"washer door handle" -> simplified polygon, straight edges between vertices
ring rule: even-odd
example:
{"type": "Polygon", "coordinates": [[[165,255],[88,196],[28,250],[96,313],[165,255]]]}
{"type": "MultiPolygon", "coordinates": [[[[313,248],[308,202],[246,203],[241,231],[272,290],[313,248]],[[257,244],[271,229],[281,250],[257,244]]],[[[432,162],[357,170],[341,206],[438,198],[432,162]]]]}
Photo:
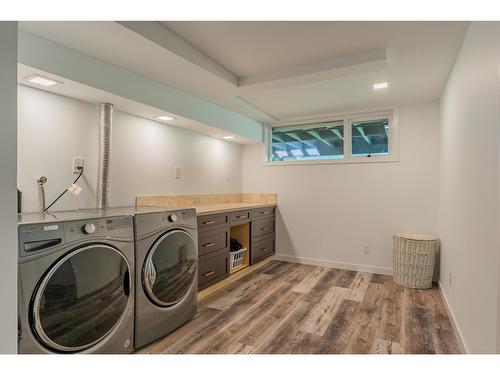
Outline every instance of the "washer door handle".
{"type": "Polygon", "coordinates": [[[146,263],[145,267],[144,276],[144,281],[149,291],[152,292],[152,289],[156,279],[156,270],[152,261],[150,260],[146,263]]]}

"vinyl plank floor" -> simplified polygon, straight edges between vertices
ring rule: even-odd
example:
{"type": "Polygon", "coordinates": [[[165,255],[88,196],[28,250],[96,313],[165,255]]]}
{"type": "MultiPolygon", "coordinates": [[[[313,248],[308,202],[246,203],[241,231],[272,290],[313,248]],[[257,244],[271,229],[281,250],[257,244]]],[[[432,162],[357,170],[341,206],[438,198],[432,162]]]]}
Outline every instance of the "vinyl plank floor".
{"type": "Polygon", "coordinates": [[[143,354],[149,353],[262,354],[296,353],[307,354],[362,353],[385,354],[397,354],[460,353],[460,348],[438,288],[426,290],[415,290],[403,288],[393,282],[392,277],[361,272],[357,272],[271,260],[260,266],[248,269],[241,277],[225,280],[222,287],[216,286],[200,295],[198,312],[192,320],[174,332],[138,351],[143,354]]]}

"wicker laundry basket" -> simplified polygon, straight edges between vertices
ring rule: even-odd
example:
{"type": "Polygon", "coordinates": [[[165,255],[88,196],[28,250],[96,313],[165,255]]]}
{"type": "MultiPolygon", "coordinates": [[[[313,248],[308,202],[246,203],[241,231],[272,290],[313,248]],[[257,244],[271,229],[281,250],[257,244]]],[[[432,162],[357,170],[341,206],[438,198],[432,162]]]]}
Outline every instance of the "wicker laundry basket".
{"type": "Polygon", "coordinates": [[[396,233],[393,237],[393,263],[394,281],[399,284],[405,287],[423,289],[431,288],[439,243],[439,239],[436,236],[410,233],[396,233]]]}

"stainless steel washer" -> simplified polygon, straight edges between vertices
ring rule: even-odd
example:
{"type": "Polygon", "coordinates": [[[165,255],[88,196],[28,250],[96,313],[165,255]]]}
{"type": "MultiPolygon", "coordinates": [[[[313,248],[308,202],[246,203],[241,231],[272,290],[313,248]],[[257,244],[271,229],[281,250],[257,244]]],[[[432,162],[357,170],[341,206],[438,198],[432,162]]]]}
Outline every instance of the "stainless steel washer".
{"type": "Polygon", "coordinates": [[[96,211],[78,211],[47,214],[21,214],[18,219],[19,241],[18,274],[19,279],[18,292],[19,335],[18,348],[19,353],[128,353],[133,351],[134,297],[134,250],[133,219],[131,215],[117,215],[96,211]]]}
{"type": "Polygon", "coordinates": [[[197,217],[194,209],[180,209],[157,212],[149,212],[156,209],[137,209],[134,214],[136,261],[136,300],[135,323],[135,347],[139,348],[171,332],[192,318],[196,312],[197,300],[197,265],[198,261],[197,240],[197,217]]]}

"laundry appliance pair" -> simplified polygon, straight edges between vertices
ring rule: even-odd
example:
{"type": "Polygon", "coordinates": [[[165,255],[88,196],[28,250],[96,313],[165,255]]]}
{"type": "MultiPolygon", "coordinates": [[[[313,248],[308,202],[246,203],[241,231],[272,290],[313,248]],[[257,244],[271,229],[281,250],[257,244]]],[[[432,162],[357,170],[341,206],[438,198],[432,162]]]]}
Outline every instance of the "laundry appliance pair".
{"type": "Polygon", "coordinates": [[[19,316],[18,353],[129,353],[171,332],[189,320],[196,313],[197,291],[197,222],[195,209],[148,208],[113,208],[105,210],[87,210],[34,214],[20,214],[18,218],[19,243],[18,256],[18,312],[19,316]]]}

